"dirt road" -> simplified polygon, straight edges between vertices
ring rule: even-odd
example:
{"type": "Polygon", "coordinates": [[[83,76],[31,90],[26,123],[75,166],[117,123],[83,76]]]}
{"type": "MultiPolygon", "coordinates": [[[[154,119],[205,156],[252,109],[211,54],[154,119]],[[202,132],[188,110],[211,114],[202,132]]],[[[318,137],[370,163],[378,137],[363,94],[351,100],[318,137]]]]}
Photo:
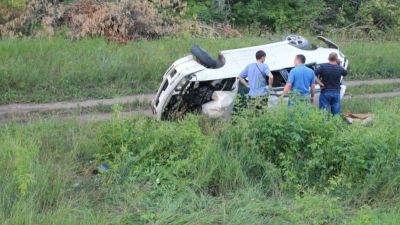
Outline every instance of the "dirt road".
{"type": "Polygon", "coordinates": [[[75,109],[93,107],[100,105],[108,105],[123,104],[135,102],[149,102],[153,99],[154,95],[152,94],[140,94],[142,95],[127,96],[111,99],[95,99],[78,102],[69,101],[61,102],[50,103],[40,104],[18,104],[0,105],[0,117],[7,114],[19,113],[40,112],[53,111],[75,109]]]}
{"type": "MultiPolygon", "coordinates": [[[[18,115],[14,118],[22,118],[20,116],[34,112],[45,112],[69,110],[94,107],[101,105],[104,106],[111,106],[117,104],[124,104],[136,102],[140,102],[148,104],[154,97],[154,94],[139,94],[141,95],[126,96],[110,99],[95,99],[76,102],[77,101],[69,101],[49,103],[39,104],[18,104],[0,105],[0,117],[8,121],[13,119],[13,115],[18,115]]],[[[350,87],[355,86],[399,83],[400,86],[400,79],[382,79],[380,80],[350,81],[346,81],[346,85],[350,87]]],[[[345,99],[380,98],[386,98],[400,96],[400,92],[390,92],[388,93],[367,94],[352,96],[345,96],[345,99]]],[[[83,121],[98,120],[106,120],[110,118],[112,114],[108,113],[100,113],[96,114],[71,115],[76,117],[78,121],[85,122],[83,121]]],[[[122,112],[120,116],[127,117],[133,115],[142,114],[150,117],[153,113],[147,109],[139,109],[129,112],[122,112]]],[[[68,118],[68,115],[61,118],[68,118]]]]}
{"type": "Polygon", "coordinates": [[[346,81],[345,84],[350,87],[355,86],[367,85],[371,85],[388,84],[399,83],[400,86],[400,78],[396,78],[398,79],[384,79],[366,80],[362,80],[350,81],[346,81]]]}
{"type": "Polygon", "coordinates": [[[386,92],[388,93],[383,93],[367,94],[351,96],[345,96],[345,99],[371,99],[390,98],[400,96],[400,92],[386,92]]]}

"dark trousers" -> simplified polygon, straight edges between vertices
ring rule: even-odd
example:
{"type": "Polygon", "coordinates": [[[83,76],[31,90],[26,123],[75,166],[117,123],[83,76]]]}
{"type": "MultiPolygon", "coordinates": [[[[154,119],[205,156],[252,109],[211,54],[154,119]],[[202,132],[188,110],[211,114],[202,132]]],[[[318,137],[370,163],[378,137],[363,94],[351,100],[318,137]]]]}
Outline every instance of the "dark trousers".
{"type": "Polygon", "coordinates": [[[320,93],[319,102],[319,107],[327,111],[330,110],[333,115],[337,115],[340,114],[341,107],[340,104],[340,91],[325,91],[320,93]]]}

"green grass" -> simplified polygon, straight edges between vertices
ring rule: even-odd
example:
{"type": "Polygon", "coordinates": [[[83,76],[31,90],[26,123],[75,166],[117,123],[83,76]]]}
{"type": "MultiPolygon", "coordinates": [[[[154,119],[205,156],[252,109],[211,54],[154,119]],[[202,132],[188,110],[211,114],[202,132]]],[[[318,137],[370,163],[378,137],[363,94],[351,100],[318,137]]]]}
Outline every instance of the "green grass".
{"type": "Polygon", "coordinates": [[[378,93],[392,92],[396,92],[400,91],[400,83],[395,83],[391,84],[387,84],[369,85],[365,85],[350,87],[346,90],[346,94],[353,95],[371,94],[378,93]]]}
{"type": "Polygon", "coordinates": [[[348,42],[339,43],[343,52],[345,53],[349,60],[349,72],[350,70],[349,78],[351,79],[362,80],[376,78],[382,79],[383,78],[387,78],[400,77],[400,65],[397,60],[400,56],[400,42],[386,42],[350,41],[348,42]]]}
{"type": "Polygon", "coordinates": [[[375,109],[376,109],[378,105],[384,108],[386,103],[391,100],[373,99],[348,99],[342,101],[342,112],[364,113],[373,113],[375,109]]]}
{"type": "Polygon", "coordinates": [[[67,118],[91,114],[110,114],[114,112],[117,107],[120,112],[129,112],[145,110],[151,110],[150,102],[135,101],[130,103],[111,105],[104,105],[100,104],[95,106],[85,107],[80,107],[73,109],[62,109],[43,111],[33,111],[26,113],[22,113],[16,112],[14,113],[4,114],[0,116],[0,122],[15,121],[28,121],[37,119],[39,120],[47,118],[52,118],[56,117],[68,119],[67,118]]]}
{"type": "MultiPolygon", "coordinates": [[[[158,87],[167,68],[177,59],[189,54],[189,50],[192,44],[199,44],[215,55],[221,50],[237,48],[266,43],[279,40],[279,37],[272,40],[251,37],[228,39],[181,39],[170,38],[152,41],[139,41],[123,45],[108,43],[101,39],[92,39],[72,41],[58,37],[56,38],[32,39],[6,39],[0,41],[0,85],[0,104],[31,102],[46,102],[66,100],[77,100],[93,98],[101,98],[154,92],[158,87]]],[[[339,41],[338,43],[350,61],[350,74],[348,79],[356,79],[400,77],[400,64],[396,62],[400,55],[400,44],[396,42],[381,43],[377,42],[339,41]]]]}
{"type": "Polygon", "coordinates": [[[175,122],[161,122],[139,117],[120,119],[117,112],[111,121],[80,124],[73,121],[63,122],[51,120],[24,123],[0,123],[0,224],[48,224],[260,224],[398,224],[400,208],[400,178],[398,170],[400,123],[399,98],[386,101],[384,108],[378,101],[370,106],[377,114],[373,123],[366,126],[359,124],[347,125],[339,117],[333,118],[316,109],[305,106],[290,108],[284,105],[255,116],[249,112],[243,112],[242,117],[235,117],[232,122],[210,120],[196,116],[189,116],[183,120],[175,122]],[[91,172],[101,161],[111,166],[109,171],[93,176],[91,172]]]}

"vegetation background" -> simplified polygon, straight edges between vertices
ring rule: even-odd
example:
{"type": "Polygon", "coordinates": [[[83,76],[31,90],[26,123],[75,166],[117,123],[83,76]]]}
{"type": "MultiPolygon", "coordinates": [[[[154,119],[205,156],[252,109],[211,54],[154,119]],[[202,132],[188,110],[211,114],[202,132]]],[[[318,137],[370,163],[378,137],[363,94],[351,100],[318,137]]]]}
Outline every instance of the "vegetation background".
{"type": "Polygon", "coordinates": [[[354,1],[332,0],[284,0],[280,1],[272,0],[189,0],[185,1],[171,0],[132,0],[128,1],[98,0],[0,0],[0,24],[6,24],[2,30],[0,36],[15,35],[30,35],[36,30],[48,27],[57,28],[67,23],[73,37],[102,34],[108,37],[112,34],[102,33],[98,30],[112,30],[111,26],[119,26],[120,38],[133,38],[136,34],[149,38],[170,35],[176,35],[180,29],[175,25],[182,25],[183,20],[193,21],[180,30],[189,28],[193,31],[200,28],[192,26],[197,22],[210,25],[223,24],[248,29],[254,32],[265,32],[284,33],[291,32],[327,34],[346,34],[352,36],[358,36],[376,38],[390,33],[394,35],[399,33],[400,4],[399,0],[360,0],[354,1]],[[94,20],[98,24],[90,24],[82,19],[94,20]],[[110,18],[111,16],[114,24],[109,24],[110,18]],[[129,23],[130,18],[137,23],[129,23]]]}
{"type": "MultiPolygon", "coordinates": [[[[355,109],[359,112],[376,112],[371,124],[356,123],[351,125],[304,104],[290,109],[286,105],[256,113],[243,110],[230,121],[219,121],[193,115],[179,121],[161,122],[138,116],[126,119],[120,117],[121,106],[114,107],[111,121],[78,123],[73,118],[64,121],[57,118],[22,122],[0,122],[0,224],[17,224],[271,224],[397,224],[400,219],[400,122],[400,98],[385,100],[349,100],[344,103],[345,110],[355,109]],[[110,169],[92,173],[100,164],[107,164],[110,169]]],[[[396,0],[321,1],[229,0],[180,1],[176,0],[125,0],[117,1],[95,0],[0,0],[0,103],[41,102],[111,97],[154,91],[160,83],[161,75],[176,58],[186,55],[191,44],[198,43],[215,55],[219,50],[266,43],[279,40],[285,33],[300,33],[310,37],[320,33],[336,40],[351,61],[350,78],[359,79],[399,77],[400,2],[396,0]]],[[[398,90],[397,84],[369,88],[362,86],[351,91],[362,95],[365,91],[398,90]]]]}
{"type": "Polygon", "coordinates": [[[208,0],[202,1],[152,0],[127,0],[117,1],[95,0],[62,1],[54,0],[1,0],[0,5],[0,35],[2,39],[0,43],[0,104],[10,103],[43,102],[97,98],[109,98],[140,93],[153,93],[159,87],[160,77],[174,60],[187,55],[191,45],[197,43],[215,55],[221,50],[279,41],[287,33],[300,33],[310,37],[321,34],[336,40],[350,61],[349,79],[391,78],[400,76],[400,64],[396,62],[400,55],[399,34],[399,2],[390,0],[346,1],[275,1],[271,0],[231,1],[208,0]]]}

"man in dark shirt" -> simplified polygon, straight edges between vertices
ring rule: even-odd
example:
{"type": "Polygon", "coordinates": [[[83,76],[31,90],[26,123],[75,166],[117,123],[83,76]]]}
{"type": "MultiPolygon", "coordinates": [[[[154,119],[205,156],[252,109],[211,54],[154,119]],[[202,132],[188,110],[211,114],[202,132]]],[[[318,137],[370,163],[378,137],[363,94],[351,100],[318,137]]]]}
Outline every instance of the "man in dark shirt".
{"type": "Polygon", "coordinates": [[[328,59],[330,63],[322,64],[315,70],[315,73],[318,78],[318,82],[321,88],[321,93],[319,99],[319,106],[321,109],[328,110],[330,109],[332,114],[336,115],[340,114],[340,98],[341,82],[342,76],[347,76],[347,71],[338,64],[340,64],[337,53],[331,53],[328,59]]]}

